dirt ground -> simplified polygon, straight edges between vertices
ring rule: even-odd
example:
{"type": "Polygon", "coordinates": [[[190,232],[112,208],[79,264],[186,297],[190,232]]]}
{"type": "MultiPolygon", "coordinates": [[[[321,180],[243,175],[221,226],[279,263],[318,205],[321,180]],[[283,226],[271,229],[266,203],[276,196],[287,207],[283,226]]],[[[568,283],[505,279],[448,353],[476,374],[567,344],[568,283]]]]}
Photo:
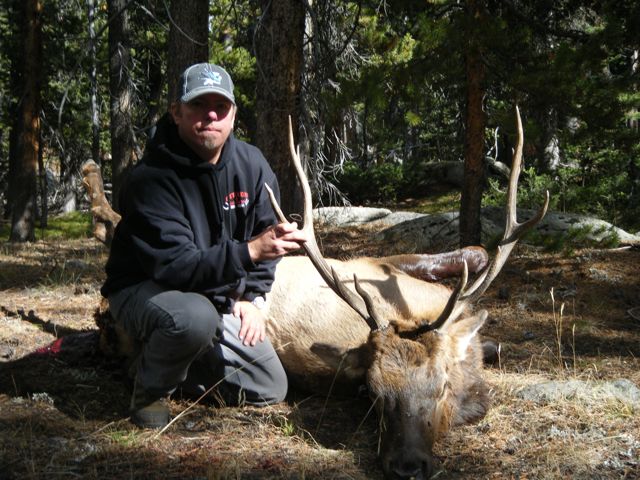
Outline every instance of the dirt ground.
{"type": "MultiPolygon", "coordinates": [[[[91,315],[98,303],[106,252],[100,244],[90,239],[57,243],[40,242],[27,245],[0,244],[0,479],[78,478],[253,479],[382,479],[376,452],[378,439],[377,424],[366,399],[327,398],[293,390],[287,403],[267,408],[217,408],[177,398],[171,401],[172,414],[183,416],[164,433],[137,430],[126,420],[129,396],[120,365],[96,352],[97,331],[91,315]]],[[[579,379],[593,382],[626,378],[640,387],[640,315],[635,313],[640,305],[640,251],[632,249],[578,251],[573,254],[551,254],[527,247],[517,247],[504,269],[479,305],[489,311],[490,321],[483,331],[502,343],[500,364],[485,371],[492,389],[493,405],[487,416],[476,425],[455,429],[437,445],[435,452],[441,464],[436,478],[557,479],[640,479],[640,411],[614,399],[594,404],[570,398],[540,403],[522,399],[517,393],[528,385],[551,380],[579,379]]],[[[372,244],[367,230],[355,228],[321,233],[325,256],[342,257],[395,253],[400,246],[372,244]]]]}

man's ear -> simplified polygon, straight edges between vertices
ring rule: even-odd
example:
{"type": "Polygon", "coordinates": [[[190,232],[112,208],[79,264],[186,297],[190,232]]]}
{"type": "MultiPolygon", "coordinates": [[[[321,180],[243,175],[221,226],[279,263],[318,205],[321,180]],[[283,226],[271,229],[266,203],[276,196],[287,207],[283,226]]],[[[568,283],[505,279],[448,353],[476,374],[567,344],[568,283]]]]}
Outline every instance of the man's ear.
{"type": "Polygon", "coordinates": [[[172,102],[170,106],[169,111],[171,115],[174,122],[174,123],[178,124],[178,118],[180,117],[181,113],[180,106],[180,102],[172,102]]]}

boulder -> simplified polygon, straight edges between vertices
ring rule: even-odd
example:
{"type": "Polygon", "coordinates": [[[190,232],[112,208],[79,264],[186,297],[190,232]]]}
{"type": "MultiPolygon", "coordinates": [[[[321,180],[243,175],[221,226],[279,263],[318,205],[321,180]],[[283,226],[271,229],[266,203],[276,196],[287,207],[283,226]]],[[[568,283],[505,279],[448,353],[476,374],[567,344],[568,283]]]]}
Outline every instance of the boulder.
{"type": "MultiPolygon", "coordinates": [[[[626,245],[640,245],[640,236],[629,233],[605,221],[583,215],[552,212],[548,212],[544,219],[537,225],[534,231],[541,237],[566,236],[579,243],[594,245],[608,245],[614,243],[618,243],[626,245]]],[[[439,214],[425,215],[397,224],[386,229],[377,235],[377,240],[394,241],[402,241],[414,245],[421,251],[432,251],[444,248],[450,248],[457,244],[459,232],[458,211],[439,214]]],[[[481,227],[482,242],[485,244],[501,235],[504,229],[504,209],[496,207],[487,207],[482,209],[481,227]]],[[[518,221],[523,221],[534,216],[535,210],[518,209],[518,221]]]]}
{"type": "Polygon", "coordinates": [[[587,405],[600,404],[605,401],[617,401],[634,408],[640,407],[640,390],[634,383],[627,379],[620,379],[609,381],[585,381],[573,379],[565,381],[552,381],[529,385],[519,390],[515,395],[520,398],[542,404],[564,400],[568,400],[587,405]]]}
{"type": "Polygon", "coordinates": [[[322,207],[314,210],[313,213],[315,221],[331,226],[337,227],[359,225],[382,219],[391,214],[391,210],[383,208],[361,207],[322,207]]]}

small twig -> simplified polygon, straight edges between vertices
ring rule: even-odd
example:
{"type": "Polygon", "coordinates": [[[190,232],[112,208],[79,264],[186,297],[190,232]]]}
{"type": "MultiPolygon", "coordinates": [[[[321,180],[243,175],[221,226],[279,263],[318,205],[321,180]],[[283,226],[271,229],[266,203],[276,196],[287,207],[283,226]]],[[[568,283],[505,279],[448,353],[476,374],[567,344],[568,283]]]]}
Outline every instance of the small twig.
{"type": "Polygon", "coordinates": [[[317,434],[321,426],[327,406],[333,390],[336,380],[338,376],[344,360],[346,358],[346,354],[341,357],[341,359],[333,379],[328,392],[327,393],[321,412],[320,417],[317,424],[315,433],[317,434]]]}
{"type": "Polygon", "coordinates": [[[81,437],[78,438],[86,438],[91,436],[96,435],[100,433],[109,427],[117,423],[118,422],[113,421],[104,425],[95,431],[89,434],[81,436],[81,437]]]}
{"type": "MultiPolygon", "coordinates": [[[[355,430],[353,434],[349,440],[348,444],[351,444],[355,439],[356,434],[358,433],[360,429],[375,407],[376,403],[381,398],[378,396],[375,401],[373,401],[363,418],[358,425],[355,430]]],[[[381,415],[381,426],[383,421],[381,415]]],[[[381,427],[380,432],[383,431],[381,427]]]]}
{"type": "MultiPolygon", "coordinates": [[[[245,367],[239,367],[234,370],[221,379],[204,392],[203,394],[194,401],[186,408],[175,417],[154,436],[154,439],[159,437],[161,435],[173,424],[178,420],[184,416],[204,398],[210,393],[218,386],[228,378],[244,368],[245,367]]],[[[261,358],[271,354],[271,352],[268,352],[263,355],[251,361],[252,364],[262,359],[261,358]]],[[[292,342],[288,342],[277,349],[281,349],[286,347],[292,342]]]]}
{"type": "Polygon", "coordinates": [[[13,374],[11,374],[12,384],[13,382],[14,389],[16,396],[19,396],[19,394],[16,382],[13,374]]]}
{"type": "Polygon", "coordinates": [[[635,307],[628,310],[627,309],[627,314],[632,318],[637,321],[640,321],[640,307],[635,307]]]}

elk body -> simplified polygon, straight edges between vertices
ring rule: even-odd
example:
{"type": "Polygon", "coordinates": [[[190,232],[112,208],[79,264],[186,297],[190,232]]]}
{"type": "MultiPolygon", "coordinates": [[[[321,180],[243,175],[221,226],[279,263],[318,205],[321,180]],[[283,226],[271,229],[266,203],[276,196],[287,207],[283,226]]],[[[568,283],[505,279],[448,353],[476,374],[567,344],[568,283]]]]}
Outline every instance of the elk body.
{"type": "Polygon", "coordinates": [[[472,422],[483,417],[489,405],[488,390],[482,378],[482,347],[477,332],[485,320],[483,315],[466,318],[438,331],[427,331],[414,338],[404,338],[399,332],[410,332],[424,322],[436,321],[452,292],[441,285],[429,283],[412,277],[382,259],[359,259],[346,262],[328,261],[340,277],[347,278],[356,273],[360,286],[368,292],[381,312],[390,322],[389,327],[373,331],[353,309],[338,299],[306,257],[289,257],[283,259],[277,269],[276,281],[269,299],[269,335],[291,380],[299,385],[327,394],[333,384],[332,394],[352,393],[361,385],[366,385],[381,420],[382,431],[381,460],[387,478],[429,478],[433,463],[431,456],[433,443],[452,426],[472,422]],[[305,292],[298,296],[290,294],[301,290],[305,292]]]}
{"type": "MultiPolygon", "coordinates": [[[[349,261],[325,260],[318,249],[313,232],[310,190],[290,133],[291,154],[305,195],[304,228],[307,232],[306,257],[284,257],[278,265],[272,291],[267,297],[268,333],[291,380],[309,389],[322,392],[355,392],[360,385],[365,384],[379,417],[381,441],[380,456],[385,477],[392,479],[428,479],[434,467],[432,452],[433,444],[452,427],[477,421],[484,416],[489,406],[488,387],[483,379],[482,346],[478,333],[488,316],[485,311],[471,313],[471,304],[479,298],[498,274],[517,240],[545,215],[548,201],[533,218],[520,225],[516,220],[516,191],[522,156],[522,127],[517,114],[519,140],[515,151],[509,188],[505,233],[495,256],[474,282],[468,287],[466,262],[462,280],[454,291],[440,284],[426,281],[433,267],[445,269],[450,258],[463,258],[476,268],[486,264],[486,255],[482,249],[470,250],[449,257],[416,255],[353,259],[349,261]]],[[[104,209],[104,201],[94,199],[94,205],[104,209]]]]}

